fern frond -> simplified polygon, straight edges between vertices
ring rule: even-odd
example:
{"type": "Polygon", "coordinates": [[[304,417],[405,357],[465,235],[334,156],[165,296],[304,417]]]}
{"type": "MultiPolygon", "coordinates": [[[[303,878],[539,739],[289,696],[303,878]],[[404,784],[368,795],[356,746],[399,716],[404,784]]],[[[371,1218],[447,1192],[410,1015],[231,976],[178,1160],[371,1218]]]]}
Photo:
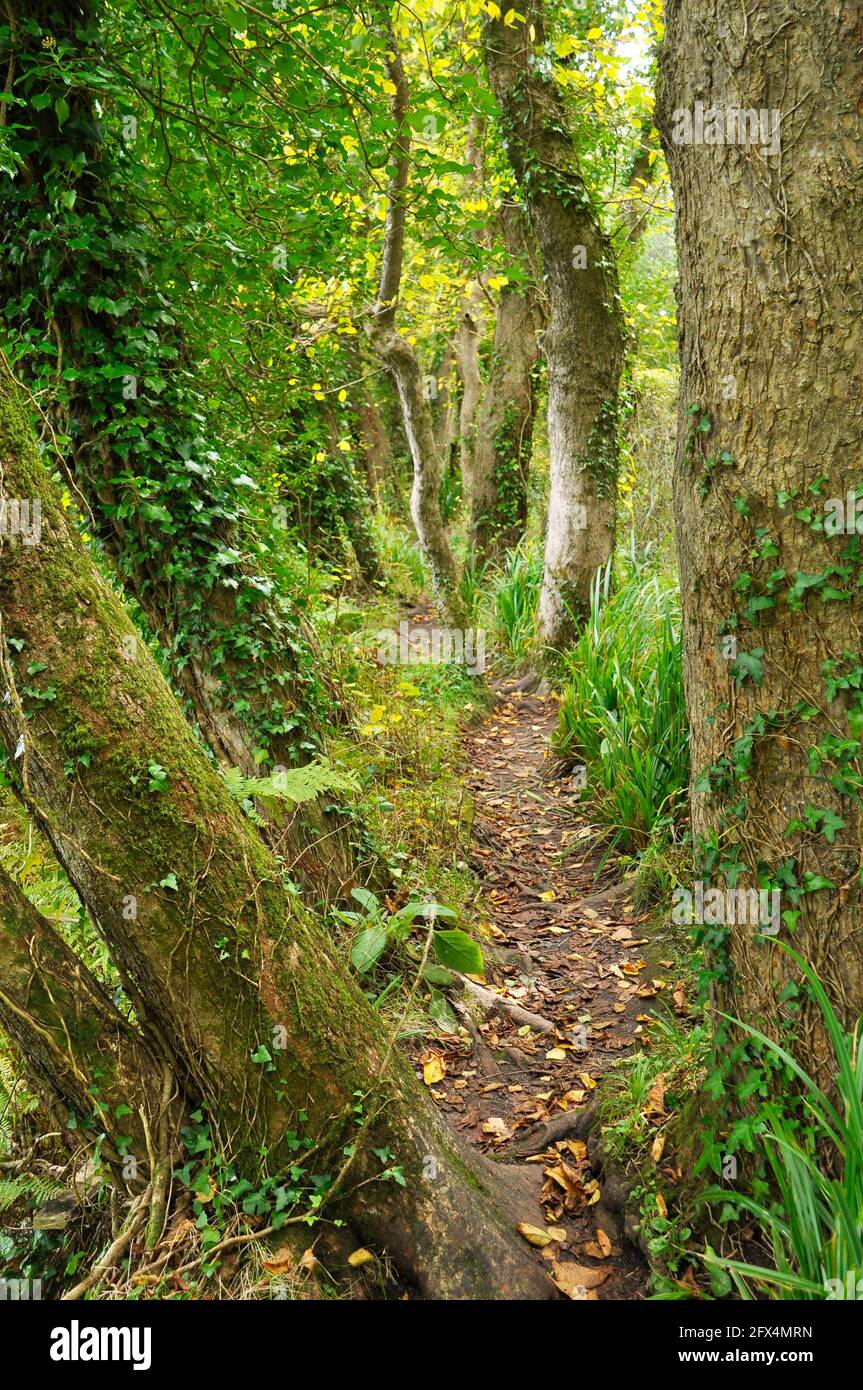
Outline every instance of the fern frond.
{"type": "Polygon", "coordinates": [[[351,774],[334,769],[325,758],[299,767],[280,771],[265,777],[255,778],[246,778],[235,768],[228,769],[223,774],[226,785],[232,797],[241,802],[250,799],[270,799],[297,804],[312,800],[325,793],[346,793],[358,790],[357,779],[351,774]]]}
{"type": "Polygon", "coordinates": [[[22,1199],[33,1200],[40,1204],[50,1200],[66,1190],[63,1185],[55,1180],[41,1176],[24,1174],[19,1176],[0,1180],[0,1212],[7,1210],[22,1199]]]}

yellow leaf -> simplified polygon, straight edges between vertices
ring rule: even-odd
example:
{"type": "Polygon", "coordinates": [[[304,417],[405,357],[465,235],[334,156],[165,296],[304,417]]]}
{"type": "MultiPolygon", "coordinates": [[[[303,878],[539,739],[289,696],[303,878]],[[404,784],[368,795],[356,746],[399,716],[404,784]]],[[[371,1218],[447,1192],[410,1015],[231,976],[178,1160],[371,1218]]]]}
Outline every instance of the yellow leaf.
{"type": "Polygon", "coordinates": [[[556,896],[555,892],[552,890],[547,890],[539,895],[540,901],[547,902],[555,901],[556,896]]]}
{"type": "Polygon", "coordinates": [[[566,1060],[566,1053],[564,1049],[559,1047],[556,1047],[546,1052],[545,1056],[546,1060],[561,1061],[566,1060]]]}
{"type": "Polygon", "coordinates": [[[348,1256],[348,1265],[353,1268],[358,1268],[373,1262],[376,1257],[368,1249],[361,1247],[348,1256]]]}
{"type": "Polygon", "coordinates": [[[446,1070],[443,1058],[440,1054],[434,1053],[423,1065],[423,1079],[426,1085],[433,1085],[443,1080],[446,1074],[446,1070]]]}
{"type": "Polygon", "coordinates": [[[517,1230],[529,1244],[538,1248],[542,1248],[550,1244],[554,1238],[548,1231],[538,1228],[527,1223],[519,1223],[517,1230]]]}
{"type": "Polygon", "coordinates": [[[590,41],[596,40],[602,38],[602,29],[598,27],[593,27],[586,32],[586,39],[590,41]]]}
{"type": "Polygon", "coordinates": [[[661,1193],[656,1193],[656,1205],[661,1217],[666,1218],[668,1214],[667,1205],[663,1196],[661,1193]]]}

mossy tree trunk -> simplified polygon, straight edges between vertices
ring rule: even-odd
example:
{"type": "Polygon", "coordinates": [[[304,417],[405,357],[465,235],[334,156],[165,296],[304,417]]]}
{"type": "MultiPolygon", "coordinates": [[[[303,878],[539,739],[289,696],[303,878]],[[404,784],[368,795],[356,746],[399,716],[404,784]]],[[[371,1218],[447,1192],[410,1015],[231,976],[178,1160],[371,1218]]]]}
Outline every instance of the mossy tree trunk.
{"type": "MultiPolygon", "coordinates": [[[[474,546],[482,560],[516,545],[524,533],[527,516],[528,482],[536,407],[536,379],[539,350],[538,336],[544,323],[537,287],[532,278],[525,284],[511,282],[500,291],[491,361],[477,428],[471,518],[474,546]]],[[[530,271],[529,244],[530,230],[523,210],[514,203],[504,203],[500,214],[506,249],[511,259],[530,271]]]]}
{"type": "Polygon", "coordinates": [[[291,890],[285,872],[228,793],[218,772],[204,754],[146,647],[125,659],[134,630],[121,602],[90,560],[35,452],[17,390],[5,369],[0,367],[0,452],[5,496],[40,500],[40,544],[30,546],[4,535],[0,549],[0,660],[7,699],[0,703],[0,732],[23,796],[108,946],[148,1044],[168,1063],[184,1094],[207,1105],[216,1143],[240,1169],[259,1169],[262,1151],[271,1172],[291,1158],[291,1134],[298,1130],[321,1146],[339,1173],[347,1143],[356,1147],[338,1186],[343,1212],[360,1240],[390,1255],[402,1275],[429,1297],[548,1297],[548,1278],[513,1229],[525,1215],[497,1168],[472,1153],[447,1129],[336,952],[326,931],[291,890]],[[392,1164],[402,1171],[406,1186],[380,1176],[392,1164]],[[36,685],[26,672],[34,664],[40,669],[36,685]]]}
{"type": "MultiPolygon", "coordinates": [[[[861,892],[863,679],[860,610],[863,557],[852,492],[863,493],[863,282],[859,266],[863,227],[863,129],[860,118],[862,11],[839,0],[769,0],[743,14],[727,0],[670,0],[661,61],[660,123],[675,196],[680,280],[681,411],[674,491],[683,603],[685,673],[694,777],[692,805],[702,879],[718,886],[762,886],[781,894],[782,935],[813,963],[848,1026],[863,1008],[863,896],[861,892]],[[721,114],[720,140],[695,140],[695,102],[721,114]],[[747,112],[744,142],[739,141],[737,112],[747,112]]],[[[753,924],[708,928],[720,1000],[731,1011],[797,1036],[802,1057],[819,1073],[822,1051],[815,1012],[797,995],[790,961],[753,924]]]]}
{"type": "Polygon", "coordinates": [[[104,1136],[101,1151],[119,1184],[135,1189],[149,1173],[149,1151],[156,1152],[165,1126],[175,1127],[178,1117],[175,1086],[169,1070],[138,1031],[123,1017],[94,976],[4,870],[0,870],[0,1024],[24,1061],[29,1075],[62,1134],[104,1136]],[[124,1174],[124,1156],[143,1156],[143,1164],[130,1165],[124,1174]],[[160,1104],[167,1088],[167,1104],[160,1104]]]}
{"type": "Polygon", "coordinates": [[[542,0],[530,0],[512,23],[503,16],[486,23],[485,54],[490,82],[500,109],[502,130],[513,169],[521,187],[541,254],[550,316],[542,339],[548,365],[548,420],[550,483],[544,574],[538,610],[539,637],[550,647],[564,646],[588,608],[592,581],[598,567],[607,561],[613,550],[618,467],[617,418],[619,380],[623,362],[623,324],[613,252],[580,169],[563,102],[544,65],[546,40],[542,0]]]}

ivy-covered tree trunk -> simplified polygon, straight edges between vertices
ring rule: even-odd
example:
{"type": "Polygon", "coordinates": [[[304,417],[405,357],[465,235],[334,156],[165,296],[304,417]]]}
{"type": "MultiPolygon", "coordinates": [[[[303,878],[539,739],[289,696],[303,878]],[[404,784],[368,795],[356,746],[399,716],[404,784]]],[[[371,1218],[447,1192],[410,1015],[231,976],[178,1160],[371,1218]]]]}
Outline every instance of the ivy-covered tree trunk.
{"type": "MultiPolygon", "coordinates": [[[[660,123],[676,200],[680,283],[681,409],[675,499],[684,617],[685,672],[694,776],[692,804],[702,879],[714,886],[764,887],[780,894],[781,936],[813,963],[848,1026],[863,1006],[863,900],[861,896],[863,679],[860,610],[863,555],[854,494],[863,492],[863,285],[859,263],[863,228],[863,130],[860,119],[861,8],[836,0],[768,0],[745,15],[727,0],[669,0],[661,64],[660,123]],[[695,102],[703,103],[704,139],[698,139],[695,102]]],[[[814,1011],[797,997],[795,969],[757,925],[707,926],[720,999],[730,1011],[796,1035],[804,1059],[819,1071],[819,1043],[814,1011]]]]}
{"type": "Polygon", "coordinates": [[[386,70],[393,89],[392,106],[394,142],[385,229],[385,236],[377,298],[368,330],[372,344],[391,373],[397,390],[413,466],[413,483],[410,502],[411,514],[423,554],[430,570],[435,597],[442,615],[459,624],[461,617],[455,564],[440,506],[440,489],[443,461],[436,447],[431,407],[414,347],[396,328],[396,313],[402,277],[410,167],[409,89],[403,62],[387,10],[380,22],[387,47],[386,70]]]}
{"type": "MultiPolygon", "coordinates": [[[[471,519],[475,550],[484,558],[516,545],[524,533],[527,515],[527,490],[536,408],[536,377],[539,354],[538,336],[544,322],[537,289],[531,277],[526,284],[511,282],[500,291],[493,347],[477,430],[471,519]]],[[[513,261],[520,261],[529,269],[528,245],[529,231],[523,210],[513,203],[504,203],[500,212],[506,250],[513,261]]]]}
{"type": "Polygon", "coordinates": [[[544,573],[538,611],[539,636],[550,647],[564,645],[589,604],[591,582],[598,566],[606,563],[613,550],[618,463],[617,394],[623,359],[623,327],[614,257],[581,172],[562,99],[546,70],[543,0],[530,0],[513,22],[502,16],[486,23],[485,52],[489,79],[500,109],[502,129],[512,167],[521,187],[541,254],[549,306],[549,322],[542,339],[548,366],[548,428],[550,459],[550,485],[544,573]]]}
{"type": "MultiPolygon", "coordinates": [[[[7,119],[14,172],[0,174],[0,302],[23,380],[45,397],[46,445],[61,452],[72,500],[95,531],[140,609],[148,629],[166,648],[174,677],[215,757],[250,776],[260,771],[261,749],[272,766],[307,761],[319,720],[313,653],[301,622],[267,575],[261,529],[267,518],[246,516],[244,489],[231,484],[218,461],[218,446],[186,365],[182,329],[151,264],[151,233],[135,200],[134,145],[124,146],[113,91],[105,86],[104,37],[88,0],[34,0],[25,19],[11,11],[0,35],[0,63],[9,76],[7,119]]],[[[348,877],[351,860],[346,837],[322,822],[309,833],[326,836],[326,851],[316,860],[326,892],[348,877]]],[[[299,820],[278,838],[298,854],[306,837],[299,820]]]]}
{"type": "Polygon", "coordinates": [[[141,642],[126,659],[135,632],[124,607],[89,558],[36,454],[16,388],[0,365],[0,452],[5,496],[38,501],[42,515],[38,545],[0,537],[0,662],[5,698],[0,704],[0,735],[28,808],[43,830],[108,946],[148,1045],[169,1065],[184,1095],[206,1105],[214,1143],[241,1170],[258,1170],[263,1152],[270,1172],[297,1162],[294,1141],[298,1132],[320,1146],[321,1170],[334,1175],[330,1191],[358,1238],[390,1256],[402,1276],[431,1298],[548,1297],[549,1281],[513,1229],[523,1206],[498,1168],[468,1151],[441,1120],[340,958],[329,935],[292,890],[283,864],[270,853],[194,737],[148,649],[141,642]]]}

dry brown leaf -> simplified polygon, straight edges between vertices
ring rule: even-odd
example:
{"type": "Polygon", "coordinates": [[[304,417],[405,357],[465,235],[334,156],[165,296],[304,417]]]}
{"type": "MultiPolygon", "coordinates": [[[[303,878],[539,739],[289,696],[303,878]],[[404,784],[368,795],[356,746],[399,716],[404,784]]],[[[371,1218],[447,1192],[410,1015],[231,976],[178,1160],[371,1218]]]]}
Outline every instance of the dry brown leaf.
{"type": "Polygon", "coordinates": [[[271,1274],[284,1274],[295,1268],[296,1260],[289,1247],[285,1246],[271,1253],[267,1259],[262,1258],[261,1263],[264,1270],[271,1274]]]}
{"type": "Polygon", "coordinates": [[[552,1266],[552,1277],[558,1288],[571,1300],[582,1300],[588,1296],[588,1291],[594,1289],[603,1283],[609,1277],[609,1271],[598,1270],[579,1265],[573,1262],[557,1261],[552,1266]]]}
{"type": "Polygon", "coordinates": [[[655,1138],[651,1147],[650,1155],[653,1162],[657,1164],[662,1156],[667,1136],[663,1133],[659,1133],[655,1138]]]}
{"type": "Polygon", "coordinates": [[[664,1100],[666,1085],[666,1078],[664,1073],[660,1073],[650,1090],[644,1112],[647,1115],[654,1115],[661,1116],[665,1114],[664,1100]]]}

